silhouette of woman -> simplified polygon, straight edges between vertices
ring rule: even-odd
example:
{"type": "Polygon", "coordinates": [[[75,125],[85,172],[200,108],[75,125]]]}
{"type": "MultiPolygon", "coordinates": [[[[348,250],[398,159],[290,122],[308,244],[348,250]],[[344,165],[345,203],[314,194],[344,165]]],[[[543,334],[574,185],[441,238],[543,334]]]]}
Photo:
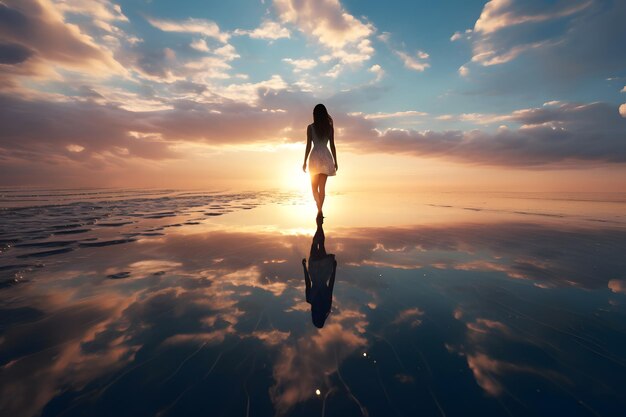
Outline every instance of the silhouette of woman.
{"type": "Polygon", "coordinates": [[[309,171],[311,178],[312,189],[314,198],[317,205],[318,212],[317,217],[322,219],[323,215],[322,209],[325,197],[325,187],[328,176],[335,176],[338,168],[334,137],[333,121],[326,108],[323,104],[317,104],[314,109],[313,114],[314,122],[307,127],[307,142],[304,159],[303,170],[306,173],[307,161],[310,152],[309,165],[309,171]],[[327,146],[330,142],[330,153],[327,146]],[[311,152],[312,143],[314,146],[311,152]]]}
{"type": "Polygon", "coordinates": [[[312,241],[307,271],[306,259],[302,259],[302,263],[304,271],[306,301],[311,304],[312,323],[318,328],[322,328],[331,310],[332,300],[337,263],[334,254],[327,254],[324,245],[325,237],[322,225],[322,219],[318,219],[316,232],[312,241]]]}

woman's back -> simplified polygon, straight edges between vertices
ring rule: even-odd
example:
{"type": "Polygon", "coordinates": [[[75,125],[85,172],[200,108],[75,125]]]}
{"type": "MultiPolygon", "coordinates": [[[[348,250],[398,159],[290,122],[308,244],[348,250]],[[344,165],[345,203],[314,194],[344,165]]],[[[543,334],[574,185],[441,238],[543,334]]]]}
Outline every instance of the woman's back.
{"type": "Polygon", "coordinates": [[[314,146],[319,146],[326,147],[329,140],[329,138],[325,136],[320,136],[317,131],[313,123],[312,125],[311,123],[310,127],[312,131],[312,140],[314,144],[314,146]]]}

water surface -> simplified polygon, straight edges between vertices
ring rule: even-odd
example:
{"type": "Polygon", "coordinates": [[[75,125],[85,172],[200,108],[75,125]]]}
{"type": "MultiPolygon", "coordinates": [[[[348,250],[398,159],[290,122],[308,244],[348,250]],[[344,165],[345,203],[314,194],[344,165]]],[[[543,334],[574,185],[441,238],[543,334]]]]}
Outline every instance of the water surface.
{"type": "Polygon", "coordinates": [[[324,416],[423,416],[509,415],[619,416],[626,406],[626,197],[622,194],[350,194],[329,195],[324,226],[326,251],[335,254],[338,263],[331,312],[322,329],[315,328],[305,296],[302,259],[308,257],[315,226],[315,210],[308,195],[271,192],[197,192],[170,190],[8,190],[0,192],[0,414],[15,416],[263,415],[324,416]]]}

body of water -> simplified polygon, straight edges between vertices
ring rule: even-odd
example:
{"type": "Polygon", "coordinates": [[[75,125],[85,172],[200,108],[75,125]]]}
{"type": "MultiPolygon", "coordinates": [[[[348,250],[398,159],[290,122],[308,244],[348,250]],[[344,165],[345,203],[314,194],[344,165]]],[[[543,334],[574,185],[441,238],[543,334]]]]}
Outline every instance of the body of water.
{"type": "Polygon", "coordinates": [[[362,416],[525,416],[621,416],[626,408],[626,196],[622,194],[445,193],[365,194],[328,194],[323,227],[316,227],[314,202],[306,193],[150,190],[70,190],[0,189],[0,414],[8,416],[362,416]],[[311,244],[320,244],[321,229],[325,254],[334,254],[337,262],[330,311],[321,328],[315,327],[306,294],[303,264],[311,266],[311,244]]]}

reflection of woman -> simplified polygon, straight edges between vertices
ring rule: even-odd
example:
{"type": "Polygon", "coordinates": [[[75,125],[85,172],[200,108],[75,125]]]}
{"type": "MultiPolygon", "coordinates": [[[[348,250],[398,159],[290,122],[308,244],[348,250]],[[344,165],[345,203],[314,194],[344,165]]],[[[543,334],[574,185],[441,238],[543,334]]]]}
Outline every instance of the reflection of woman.
{"type": "Polygon", "coordinates": [[[325,238],[321,219],[319,219],[317,229],[312,242],[307,271],[306,259],[301,260],[304,270],[306,301],[311,304],[311,311],[313,324],[317,327],[322,328],[331,310],[332,298],[337,263],[334,254],[327,254],[324,245],[325,238]]]}
{"type": "Polygon", "coordinates": [[[319,104],[315,106],[313,113],[314,123],[307,127],[307,142],[304,159],[303,169],[306,173],[307,163],[307,158],[310,152],[309,165],[309,171],[311,178],[312,190],[318,211],[318,218],[323,217],[322,210],[325,197],[325,188],[327,177],[335,175],[338,168],[334,137],[333,121],[323,104],[319,104]],[[330,152],[327,146],[330,142],[330,152]],[[314,146],[311,152],[312,143],[314,146]]]}

